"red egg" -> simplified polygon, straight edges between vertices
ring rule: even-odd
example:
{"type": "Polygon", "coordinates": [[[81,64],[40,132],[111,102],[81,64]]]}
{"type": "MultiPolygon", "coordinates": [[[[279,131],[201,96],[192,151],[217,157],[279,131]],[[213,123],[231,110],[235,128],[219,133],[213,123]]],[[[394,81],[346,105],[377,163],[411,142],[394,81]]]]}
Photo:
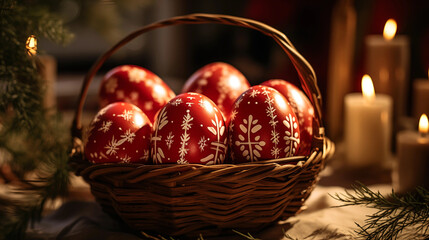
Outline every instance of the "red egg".
{"type": "Polygon", "coordinates": [[[221,113],[217,106],[208,98],[202,94],[194,93],[183,93],[170,100],[160,111],[154,125],[154,129],[151,140],[151,151],[153,163],[158,164],[172,163],[185,164],[192,163],[209,165],[223,163],[225,158],[227,139],[226,127],[221,113]]]}
{"type": "Polygon", "coordinates": [[[277,90],[286,97],[298,119],[301,134],[301,138],[300,147],[297,154],[305,156],[310,154],[312,142],[313,134],[313,129],[314,109],[310,101],[304,93],[298,88],[294,85],[284,80],[278,79],[273,79],[260,84],[271,87],[277,90]]]}
{"type": "Polygon", "coordinates": [[[124,66],[119,66],[109,71],[102,80],[99,92],[100,104],[103,107],[110,103],[117,102],[126,102],[134,104],[144,112],[152,122],[157,111],[163,107],[167,102],[175,96],[174,92],[169,87],[169,86],[156,75],[147,69],[138,66],[130,65],[122,65],[124,66]]]}
{"type": "Polygon", "coordinates": [[[231,110],[234,102],[239,95],[249,88],[250,84],[240,71],[229,64],[221,62],[216,62],[207,65],[195,72],[186,82],[182,90],[182,93],[189,92],[201,93],[211,99],[219,108],[225,116],[229,116],[231,110]]]}
{"type": "Polygon", "coordinates": [[[229,123],[230,151],[232,161],[238,163],[281,158],[288,157],[296,155],[300,140],[299,126],[295,115],[286,98],[275,89],[265,86],[258,85],[250,88],[243,93],[236,101],[233,108],[229,123]]]}
{"type": "Polygon", "coordinates": [[[85,155],[88,160],[93,163],[132,163],[139,162],[144,163],[149,159],[150,149],[150,138],[152,127],[150,120],[147,117],[139,108],[132,104],[123,102],[117,102],[108,105],[100,110],[90,124],[85,144],[85,155]]]}

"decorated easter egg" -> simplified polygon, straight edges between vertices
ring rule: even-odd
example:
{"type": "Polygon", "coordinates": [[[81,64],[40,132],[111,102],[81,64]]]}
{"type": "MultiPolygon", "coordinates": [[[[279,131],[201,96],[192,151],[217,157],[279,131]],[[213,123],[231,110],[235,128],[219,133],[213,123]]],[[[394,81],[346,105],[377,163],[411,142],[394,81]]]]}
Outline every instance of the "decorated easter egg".
{"type": "Polygon", "coordinates": [[[226,127],[221,112],[215,104],[208,98],[202,94],[194,93],[183,93],[170,100],[160,111],[154,124],[154,128],[151,140],[151,149],[152,159],[154,164],[164,164],[168,163],[187,164],[189,163],[210,165],[223,163],[227,149],[227,138],[226,127]]]}
{"type": "Polygon", "coordinates": [[[163,107],[167,102],[175,96],[174,92],[170,89],[168,85],[156,75],[147,69],[138,66],[130,65],[122,65],[124,66],[119,66],[109,71],[102,80],[99,92],[100,106],[103,107],[110,103],[117,102],[126,102],[134,104],[144,112],[152,122],[157,111],[163,107]]]}
{"type": "Polygon", "coordinates": [[[100,110],[90,124],[85,143],[85,155],[88,160],[93,163],[137,163],[135,162],[145,163],[149,159],[150,149],[150,140],[152,125],[150,121],[144,113],[139,108],[132,104],[123,102],[117,102],[108,105],[100,110]]]}
{"type": "Polygon", "coordinates": [[[240,94],[249,88],[250,84],[241,72],[229,64],[221,62],[215,62],[205,66],[196,71],[186,82],[182,90],[182,93],[191,92],[201,93],[211,99],[219,108],[225,116],[229,116],[233,103],[240,94]]]}
{"type": "Polygon", "coordinates": [[[261,84],[274,88],[284,95],[289,102],[292,108],[298,119],[299,126],[301,135],[300,147],[297,154],[305,156],[310,154],[312,144],[313,132],[313,121],[315,116],[314,109],[310,101],[307,97],[301,90],[291,83],[284,80],[278,79],[273,79],[265,82],[261,84]]]}
{"type": "Polygon", "coordinates": [[[229,133],[230,153],[232,161],[236,163],[248,162],[289,157],[296,155],[300,142],[300,133],[298,121],[286,98],[276,90],[270,87],[258,85],[252,87],[247,90],[236,100],[230,117],[229,126],[229,133]]]}

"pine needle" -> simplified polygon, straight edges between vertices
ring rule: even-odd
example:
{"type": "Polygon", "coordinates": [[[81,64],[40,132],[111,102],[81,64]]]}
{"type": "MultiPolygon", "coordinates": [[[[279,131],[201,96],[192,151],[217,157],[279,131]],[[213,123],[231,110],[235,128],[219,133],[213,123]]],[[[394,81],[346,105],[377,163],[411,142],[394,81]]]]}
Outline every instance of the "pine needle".
{"type": "Polygon", "coordinates": [[[262,240],[258,238],[254,238],[250,233],[247,233],[247,235],[238,231],[233,229],[232,231],[241,236],[247,239],[252,240],[262,240]]]}
{"type": "Polygon", "coordinates": [[[364,239],[396,239],[401,236],[406,235],[408,239],[425,239],[429,238],[429,190],[418,186],[415,191],[404,195],[398,195],[392,190],[391,194],[384,196],[379,192],[374,192],[360,182],[352,186],[352,192],[347,190],[342,194],[336,194],[330,197],[345,203],[337,207],[357,205],[362,205],[371,208],[377,209],[377,212],[369,216],[362,225],[356,223],[357,227],[356,233],[364,239]]]}

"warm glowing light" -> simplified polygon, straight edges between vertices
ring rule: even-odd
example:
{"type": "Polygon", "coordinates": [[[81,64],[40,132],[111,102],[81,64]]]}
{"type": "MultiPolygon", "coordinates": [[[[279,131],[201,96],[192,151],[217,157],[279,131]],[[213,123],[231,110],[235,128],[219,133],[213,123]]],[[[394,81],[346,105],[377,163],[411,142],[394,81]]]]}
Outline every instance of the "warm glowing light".
{"type": "Polygon", "coordinates": [[[142,115],[136,112],[134,114],[134,125],[139,128],[143,126],[144,124],[144,120],[142,115]]]}
{"type": "Polygon", "coordinates": [[[160,85],[156,84],[158,85],[155,85],[153,89],[157,96],[162,97],[166,95],[167,93],[165,88],[160,85]]]}
{"type": "Polygon", "coordinates": [[[282,96],[284,95],[279,94],[275,94],[275,101],[278,105],[279,108],[284,109],[286,108],[286,102],[284,97],[282,96]]]}
{"type": "Polygon", "coordinates": [[[372,80],[370,76],[366,74],[365,74],[362,79],[362,84],[361,82],[362,88],[362,92],[364,99],[366,99],[368,101],[372,101],[375,97],[375,92],[372,80]]]}
{"type": "Polygon", "coordinates": [[[291,92],[292,96],[295,101],[297,105],[302,106],[304,104],[304,100],[299,92],[295,90],[291,90],[291,92]]]}
{"type": "Polygon", "coordinates": [[[386,23],[384,28],[383,35],[384,39],[389,40],[393,39],[395,36],[397,29],[397,25],[395,20],[393,19],[389,19],[386,23]]]}
{"type": "Polygon", "coordinates": [[[205,109],[210,113],[214,112],[213,111],[213,107],[211,103],[209,101],[203,100],[203,104],[205,109]]]}
{"type": "Polygon", "coordinates": [[[419,131],[422,135],[426,135],[428,132],[428,118],[426,114],[422,114],[419,121],[419,131]]]}
{"type": "Polygon", "coordinates": [[[34,35],[30,35],[32,36],[29,36],[26,42],[26,46],[27,52],[30,56],[35,55],[37,52],[37,40],[35,36],[34,35]]]}
{"type": "Polygon", "coordinates": [[[240,88],[240,81],[238,77],[234,75],[231,75],[228,80],[229,85],[232,89],[236,89],[240,88]]]}

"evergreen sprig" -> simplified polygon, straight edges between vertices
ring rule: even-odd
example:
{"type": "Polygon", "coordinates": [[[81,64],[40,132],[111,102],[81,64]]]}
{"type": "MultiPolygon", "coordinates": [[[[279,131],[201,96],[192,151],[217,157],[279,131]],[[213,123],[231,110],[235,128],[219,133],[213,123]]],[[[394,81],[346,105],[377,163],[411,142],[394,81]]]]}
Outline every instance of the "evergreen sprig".
{"type": "Polygon", "coordinates": [[[66,194],[69,178],[67,148],[69,144],[68,133],[58,117],[45,108],[43,103],[46,84],[39,72],[38,56],[28,56],[26,48],[26,40],[31,34],[39,38],[43,37],[57,43],[64,44],[71,38],[71,34],[65,29],[61,20],[51,12],[51,6],[57,1],[39,0],[0,0],[0,166],[6,164],[10,166],[19,183],[13,191],[0,196],[0,239],[23,239],[28,225],[40,218],[46,202],[66,194]]]}
{"type": "Polygon", "coordinates": [[[4,119],[12,115],[21,128],[30,129],[40,123],[37,114],[43,111],[44,81],[40,76],[36,63],[37,57],[29,57],[26,50],[26,40],[31,35],[38,37],[44,37],[58,43],[64,44],[71,39],[72,35],[64,28],[61,20],[55,15],[50,12],[45,0],[42,5],[39,1],[24,1],[2,0],[0,4],[0,97],[0,119],[4,119]]]}
{"type": "Polygon", "coordinates": [[[43,204],[39,201],[43,201],[36,197],[26,198],[25,200],[21,199],[20,200],[1,197],[0,200],[1,211],[0,212],[0,219],[2,220],[2,224],[0,226],[0,239],[25,239],[25,230],[30,223],[32,219],[36,220],[42,211],[43,210],[41,207],[43,204]]]}
{"type": "Polygon", "coordinates": [[[425,239],[429,238],[429,190],[418,186],[415,191],[402,195],[398,195],[392,190],[391,194],[384,196],[379,192],[374,192],[362,183],[358,183],[352,186],[352,191],[346,191],[342,194],[336,194],[331,197],[345,203],[339,207],[346,206],[361,205],[379,210],[367,218],[364,225],[356,223],[358,227],[357,234],[364,239],[396,239],[399,237],[407,237],[407,239],[425,239]]]}
{"type": "Polygon", "coordinates": [[[68,157],[68,151],[67,147],[69,143],[65,129],[57,118],[53,117],[43,124],[47,128],[38,134],[39,138],[35,139],[33,133],[17,133],[8,128],[12,125],[3,128],[0,146],[11,155],[8,163],[11,167],[19,180],[19,185],[13,186],[11,191],[4,195],[0,195],[0,235],[0,239],[22,239],[29,224],[40,219],[43,210],[46,202],[67,194],[69,179],[69,169],[67,165],[68,157]],[[9,141],[5,141],[3,136],[9,136],[9,141]]]}

